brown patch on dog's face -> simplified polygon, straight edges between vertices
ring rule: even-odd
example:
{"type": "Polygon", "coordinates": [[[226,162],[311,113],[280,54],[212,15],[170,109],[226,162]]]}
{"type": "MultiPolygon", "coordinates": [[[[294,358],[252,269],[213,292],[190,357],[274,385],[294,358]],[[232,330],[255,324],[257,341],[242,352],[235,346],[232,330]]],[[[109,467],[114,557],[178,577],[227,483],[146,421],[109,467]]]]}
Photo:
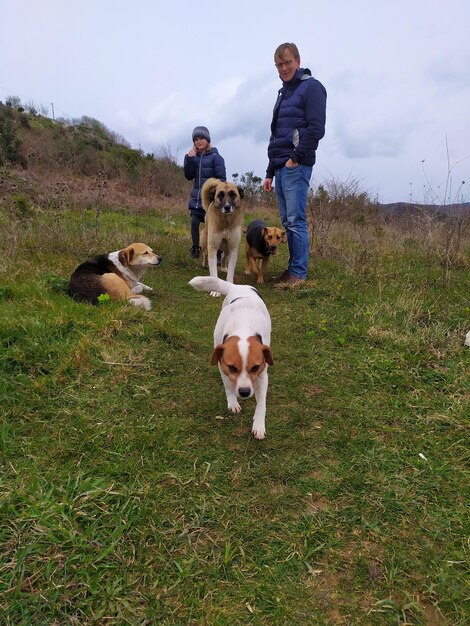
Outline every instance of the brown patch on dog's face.
{"type": "Polygon", "coordinates": [[[242,370],[243,364],[242,356],[238,348],[239,336],[231,336],[224,342],[215,347],[211,359],[211,364],[214,365],[220,362],[221,369],[231,380],[235,379],[242,370]]]}
{"type": "Polygon", "coordinates": [[[243,189],[232,183],[225,182],[221,182],[210,191],[210,198],[216,208],[218,208],[222,213],[227,214],[233,213],[236,209],[240,207],[244,194],[243,189]]]}
{"type": "Polygon", "coordinates": [[[154,253],[150,247],[142,243],[133,243],[128,246],[119,252],[119,259],[122,264],[129,267],[140,267],[150,265],[158,265],[162,262],[162,257],[154,253]]]}
{"type": "Polygon", "coordinates": [[[246,368],[248,374],[253,381],[264,371],[266,364],[273,365],[274,363],[271,350],[269,346],[263,344],[261,340],[258,336],[253,337],[248,337],[248,343],[249,347],[248,351],[246,368]]]}
{"type": "Polygon", "coordinates": [[[263,238],[269,250],[271,255],[277,254],[278,245],[287,241],[287,239],[285,231],[277,227],[265,227],[263,230],[263,238]]]}

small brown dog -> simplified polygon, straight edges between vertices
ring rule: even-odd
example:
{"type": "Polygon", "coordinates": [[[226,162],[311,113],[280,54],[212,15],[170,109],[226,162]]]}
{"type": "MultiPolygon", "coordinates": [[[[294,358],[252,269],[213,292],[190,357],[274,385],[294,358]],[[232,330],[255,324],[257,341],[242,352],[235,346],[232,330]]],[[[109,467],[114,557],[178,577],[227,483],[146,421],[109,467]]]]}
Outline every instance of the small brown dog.
{"type": "Polygon", "coordinates": [[[278,245],[287,241],[286,232],[278,227],[269,227],[261,220],[255,220],[248,225],[246,233],[246,262],[245,275],[253,274],[256,276],[258,285],[264,283],[264,277],[267,269],[270,256],[277,253],[278,245]]]}

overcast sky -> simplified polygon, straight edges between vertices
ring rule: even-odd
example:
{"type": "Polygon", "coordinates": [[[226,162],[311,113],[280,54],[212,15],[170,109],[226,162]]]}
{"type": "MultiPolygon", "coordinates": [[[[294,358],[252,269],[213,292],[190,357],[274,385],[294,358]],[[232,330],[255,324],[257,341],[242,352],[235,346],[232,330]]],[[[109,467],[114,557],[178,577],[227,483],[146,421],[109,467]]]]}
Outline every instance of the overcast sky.
{"type": "Polygon", "coordinates": [[[171,151],[180,164],[191,144],[191,130],[196,124],[209,127],[213,143],[225,159],[228,175],[250,171],[264,178],[267,162],[266,152],[272,109],[280,83],[273,61],[273,51],[281,42],[294,41],[299,47],[302,67],[308,67],[325,86],[328,94],[326,137],[320,142],[312,182],[313,187],[330,178],[340,182],[356,179],[366,191],[383,202],[430,200],[433,191],[442,198],[451,166],[451,201],[464,179],[463,200],[470,201],[470,0],[296,0],[181,1],[135,0],[0,0],[0,101],[12,95],[51,111],[53,102],[55,117],[76,118],[85,115],[95,118],[145,152],[171,151]]]}

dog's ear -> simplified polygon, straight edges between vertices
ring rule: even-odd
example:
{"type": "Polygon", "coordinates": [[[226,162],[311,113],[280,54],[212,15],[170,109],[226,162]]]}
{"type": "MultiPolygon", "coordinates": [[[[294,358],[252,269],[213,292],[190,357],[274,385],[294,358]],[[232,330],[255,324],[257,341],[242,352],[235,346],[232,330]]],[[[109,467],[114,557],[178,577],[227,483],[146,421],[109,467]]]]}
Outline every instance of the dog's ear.
{"type": "Polygon", "coordinates": [[[274,364],[272,353],[271,350],[267,345],[263,346],[263,354],[265,359],[269,366],[274,364]]]}
{"type": "Polygon", "coordinates": [[[281,242],[284,243],[288,242],[287,241],[287,238],[285,230],[284,232],[283,230],[282,235],[281,242]]]}
{"type": "Polygon", "coordinates": [[[134,256],[134,249],[131,247],[127,247],[119,252],[118,258],[121,263],[125,266],[129,265],[132,260],[134,256]]]}
{"type": "Polygon", "coordinates": [[[214,348],[211,358],[210,363],[212,365],[217,365],[220,361],[222,357],[224,350],[224,344],[220,344],[214,348]]]}
{"type": "Polygon", "coordinates": [[[209,198],[211,202],[213,202],[215,198],[216,189],[217,187],[215,186],[211,188],[209,192],[209,198]]]}
{"type": "Polygon", "coordinates": [[[238,186],[237,187],[237,191],[238,189],[239,196],[241,200],[244,198],[244,189],[242,187],[238,186]]]}
{"type": "Polygon", "coordinates": [[[262,231],[262,235],[264,239],[268,234],[268,227],[264,227],[262,231]]]}

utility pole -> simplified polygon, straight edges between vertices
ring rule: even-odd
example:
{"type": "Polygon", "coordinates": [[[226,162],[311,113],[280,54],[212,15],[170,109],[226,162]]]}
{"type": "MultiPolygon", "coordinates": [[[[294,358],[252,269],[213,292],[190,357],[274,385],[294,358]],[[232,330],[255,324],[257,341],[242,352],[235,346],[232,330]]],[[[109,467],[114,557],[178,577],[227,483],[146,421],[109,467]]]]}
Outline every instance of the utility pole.
{"type": "Polygon", "coordinates": [[[54,105],[51,101],[52,115],[52,119],[55,120],[54,107],[54,105]]]}

